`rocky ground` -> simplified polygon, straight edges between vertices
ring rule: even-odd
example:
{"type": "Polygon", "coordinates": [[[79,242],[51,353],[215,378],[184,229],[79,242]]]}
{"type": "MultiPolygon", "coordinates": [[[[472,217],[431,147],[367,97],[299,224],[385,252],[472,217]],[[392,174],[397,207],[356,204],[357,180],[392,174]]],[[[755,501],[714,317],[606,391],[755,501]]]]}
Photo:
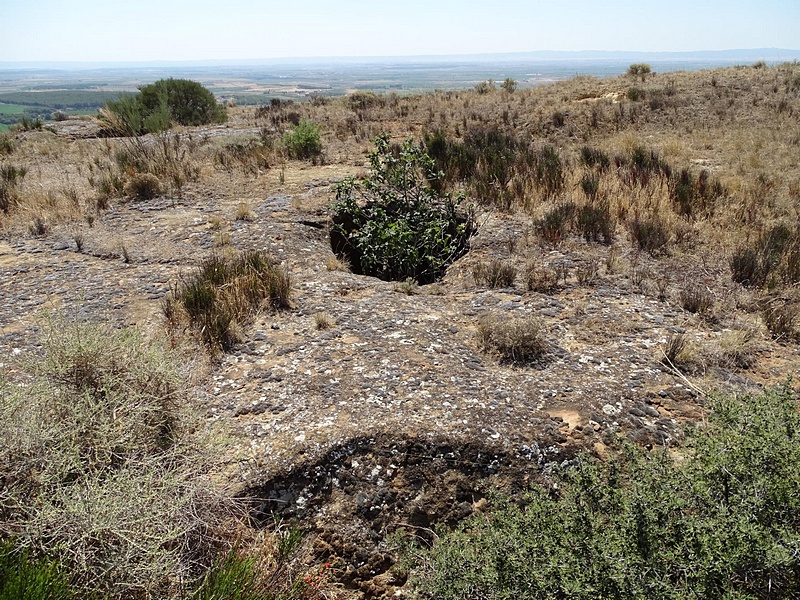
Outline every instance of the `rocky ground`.
{"type": "Polygon", "coordinates": [[[13,356],[33,349],[51,310],[79,319],[100,319],[158,330],[163,329],[162,298],[205,254],[230,248],[267,250],[291,271],[294,309],[262,313],[237,347],[211,366],[197,392],[203,412],[230,431],[231,452],[239,462],[240,494],[252,498],[258,519],[270,526],[275,515],[296,519],[315,536],[314,555],[335,563],[340,583],[369,597],[401,594],[406,575],[395,569],[386,535],[399,528],[428,539],[435,523],[453,523],[480,509],[491,486],[517,490],[585,450],[604,458],[617,435],[649,447],[674,445],[681,440],[681,425],[702,419],[708,390],[754,390],[800,373],[799,346],[772,341],[748,307],[749,293],[730,282],[726,259],[680,255],[657,260],[633,250],[623,238],[613,246],[589,244],[576,237],[553,249],[530,239],[530,218],[522,214],[484,213],[468,254],[452,266],[442,282],[412,289],[338,269],[330,248],[327,211],[335,180],[363,169],[357,164],[289,165],[280,183],[275,171],[233,179],[219,172],[187,186],[181,198],[116,202],[89,224],[55,223],[43,236],[9,229],[0,238],[0,359],[11,365],[13,356]],[[482,350],[476,336],[477,323],[485,314],[511,318],[527,313],[540,318],[549,348],[543,361],[529,366],[507,365],[482,350]],[[675,298],[681,283],[688,280],[714,282],[716,315],[705,317],[686,312],[675,298]],[[520,274],[512,288],[490,289],[475,284],[471,267],[494,257],[518,265],[520,274]],[[749,328],[755,332],[752,367],[738,369],[722,360],[725,335],[749,328]],[[684,334],[697,349],[693,367],[678,372],[662,364],[663,351],[671,335],[684,334]],[[521,273],[530,261],[561,276],[556,287],[544,294],[526,290],[521,273]],[[234,220],[235,208],[248,202],[253,214],[251,220],[234,220]]]}

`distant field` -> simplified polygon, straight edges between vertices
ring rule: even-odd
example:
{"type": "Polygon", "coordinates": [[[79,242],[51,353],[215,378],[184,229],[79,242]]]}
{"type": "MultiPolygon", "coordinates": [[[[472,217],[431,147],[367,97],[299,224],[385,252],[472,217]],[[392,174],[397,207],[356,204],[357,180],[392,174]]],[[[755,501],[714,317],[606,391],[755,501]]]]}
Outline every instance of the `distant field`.
{"type": "Polygon", "coordinates": [[[3,133],[9,131],[10,127],[9,125],[4,124],[0,123],[0,133],[3,133]]]}
{"type": "Polygon", "coordinates": [[[0,114],[5,115],[10,115],[23,114],[27,107],[20,105],[16,104],[12,104],[0,103],[0,114]]]}
{"type": "Polygon", "coordinates": [[[23,92],[13,92],[0,94],[0,103],[23,105],[27,107],[41,107],[47,109],[82,109],[99,108],[109,101],[117,100],[123,92],[67,90],[57,91],[23,92]]]}

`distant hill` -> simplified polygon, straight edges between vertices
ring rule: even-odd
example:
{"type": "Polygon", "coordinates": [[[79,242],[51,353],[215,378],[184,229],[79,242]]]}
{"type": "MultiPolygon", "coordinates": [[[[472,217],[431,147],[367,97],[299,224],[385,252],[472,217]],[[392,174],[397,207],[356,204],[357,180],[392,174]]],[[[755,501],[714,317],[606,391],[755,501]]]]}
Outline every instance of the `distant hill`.
{"type": "Polygon", "coordinates": [[[778,62],[800,60],[800,50],[773,48],[737,49],[715,51],[663,52],[609,51],[547,51],[442,55],[375,56],[329,57],[309,57],[258,59],[197,60],[187,61],[73,62],[43,61],[13,62],[0,62],[0,70],[32,69],[55,70],[87,70],[102,69],[192,67],[296,65],[345,64],[364,64],[482,62],[517,62],[606,60],[639,62],[680,61],[692,62],[707,61],[736,63],[757,61],[778,62]]]}

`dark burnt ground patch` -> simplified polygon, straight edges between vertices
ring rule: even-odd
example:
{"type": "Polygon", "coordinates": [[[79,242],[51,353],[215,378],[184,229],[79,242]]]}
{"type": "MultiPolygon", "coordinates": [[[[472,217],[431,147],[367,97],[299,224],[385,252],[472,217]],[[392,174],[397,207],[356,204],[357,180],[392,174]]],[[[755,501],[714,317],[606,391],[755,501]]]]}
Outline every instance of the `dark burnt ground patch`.
{"type": "Polygon", "coordinates": [[[321,456],[294,466],[282,473],[243,491],[242,496],[250,499],[253,519],[258,526],[271,527],[278,521],[293,522],[314,538],[313,549],[316,560],[332,563],[339,583],[367,597],[390,597],[407,579],[402,570],[392,570],[397,559],[386,537],[400,529],[424,543],[431,543],[438,527],[452,527],[482,508],[491,489],[514,494],[539,481],[546,482],[546,473],[571,462],[577,448],[559,445],[555,438],[509,450],[474,442],[377,434],[353,438],[330,449],[321,456]]]}

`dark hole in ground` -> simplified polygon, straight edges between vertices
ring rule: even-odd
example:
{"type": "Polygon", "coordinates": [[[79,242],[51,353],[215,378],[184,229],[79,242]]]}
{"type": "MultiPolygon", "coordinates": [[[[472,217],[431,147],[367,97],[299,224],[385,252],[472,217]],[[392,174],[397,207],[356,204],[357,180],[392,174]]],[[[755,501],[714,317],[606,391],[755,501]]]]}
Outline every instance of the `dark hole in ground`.
{"type": "Polygon", "coordinates": [[[352,214],[338,213],[333,216],[330,234],[330,243],[332,251],[339,259],[348,262],[352,273],[376,277],[385,281],[404,281],[410,278],[422,285],[434,283],[443,277],[448,266],[468,252],[469,240],[476,230],[474,222],[468,217],[457,217],[438,230],[440,237],[458,240],[450,251],[441,254],[436,247],[431,253],[423,252],[419,260],[410,265],[389,255],[384,256],[382,261],[373,268],[365,267],[364,250],[354,243],[352,235],[364,226],[352,214]]]}
{"type": "Polygon", "coordinates": [[[244,490],[241,496],[251,499],[252,517],[257,526],[270,527],[278,519],[295,522],[308,533],[315,535],[314,552],[318,561],[336,564],[337,581],[350,589],[357,589],[365,597],[391,597],[395,589],[405,583],[405,576],[392,571],[396,558],[385,537],[398,529],[426,544],[433,543],[435,525],[453,527],[473,513],[483,502],[490,489],[500,488],[509,494],[524,489],[537,480],[546,464],[570,458],[575,450],[557,447],[551,439],[510,452],[475,442],[402,437],[380,434],[352,439],[329,450],[325,454],[244,490]]]}

